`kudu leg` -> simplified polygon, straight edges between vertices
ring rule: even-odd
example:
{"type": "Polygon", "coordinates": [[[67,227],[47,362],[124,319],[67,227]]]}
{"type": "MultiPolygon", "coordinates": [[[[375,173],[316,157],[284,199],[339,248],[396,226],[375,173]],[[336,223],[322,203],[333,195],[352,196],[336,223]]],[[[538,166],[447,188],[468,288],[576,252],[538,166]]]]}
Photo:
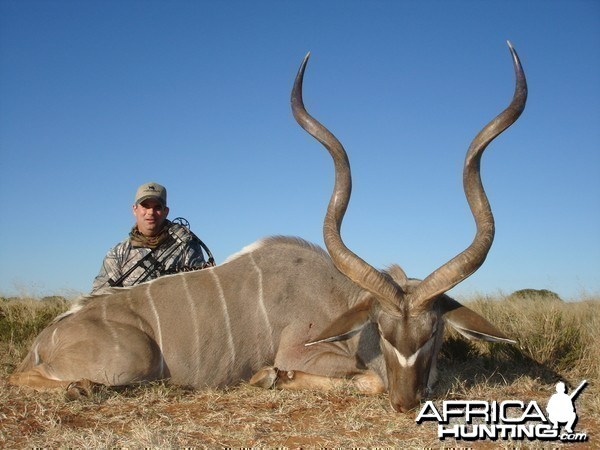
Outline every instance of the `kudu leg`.
{"type": "Polygon", "coordinates": [[[24,372],[13,373],[8,377],[7,381],[9,385],[32,388],[36,390],[59,389],[66,389],[65,395],[68,400],[75,400],[84,397],[89,397],[93,391],[101,385],[94,383],[87,379],[83,379],[75,382],[58,380],[50,378],[44,372],[43,366],[38,366],[24,372]]]}
{"type": "Polygon", "coordinates": [[[39,366],[24,372],[12,373],[7,380],[8,384],[16,386],[27,387],[40,390],[58,388],[67,388],[72,381],[64,381],[52,379],[43,373],[43,369],[39,366]]]}
{"type": "Polygon", "coordinates": [[[386,388],[380,377],[375,372],[364,367],[357,367],[356,355],[343,343],[323,343],[313,346],[305,346],[306,334],[305,330],[292,326],[285,329],[281,334],[278,351],[275,358],[274,366],[263,367],[250,379],[250,384],[257,387],[268,388],[276,387],[283,389],[298,390],[303,389],[325,391],[344,386],[350,386],[362,393],[369,394],[377,394],[385,392],[386,388]]]}
{"type": "Polygon", "coordinates": [[[262,368],[251,378],[250,384],[257,387],[268,388],[274,387],[295,390],[304,389],[325,391],[344,386],[350,386],[365,394],[377,394],[385,391],[385,385],[379,376],[374,372],[363,367],[357,367],[356,356],[349,351],[344,344],[336,343],[323,343],[316,346],[305,347],[303,340],[298,338],[303,332],[293,327],[283,330],[279,347],[274,363],[276,367],[272,366],[262,368]]]}
{"type": "Polygon", "coordinates": [[[169,373],[162,356],[162,352],[152,337],[135,326],[116,322],[86,320],[71,324],[67,327],[48,328],[38,339],[26,359],[8,379],[9,384],[29,387],[40,390],[45,389],[72,387],[83,395],[88,395],[87,379],[92,385],[121,386],[167,378],[169,373]]]}
{"type": "Polygon", "coordinates": [[[257,387],[268,388],[274,387],[282,389],[295,390],[309,390],[326,391],[341,387],[350,386],[365,394],[378,394],[385,392],[385,387],[380,377],[374,372],[369,370],[356,375],[351,378],[339,378],[313,374],[301,371],[289,370],[280,370],[274,367],[264,367],[257,372],[250,380],[250,384],[257,387]]]}

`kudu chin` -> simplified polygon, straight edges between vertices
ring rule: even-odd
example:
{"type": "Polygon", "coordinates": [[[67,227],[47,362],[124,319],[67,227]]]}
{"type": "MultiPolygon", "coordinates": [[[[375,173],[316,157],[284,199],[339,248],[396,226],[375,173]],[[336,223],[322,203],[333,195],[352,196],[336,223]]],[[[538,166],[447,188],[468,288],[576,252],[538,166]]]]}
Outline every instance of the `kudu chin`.
{"type": "Polygon", "coordinates": [[[324,222],[324,239],[328,252],[298,238],[278,237],[266,238],[241,250],[221,265],[200,271],[166,276],[129,288],[116,288],[107,294],[83,298],[68,312],[55,319],[35,340],[30,351],[8,380],[10,384],[40,388],[64,387],[71,394],[84,392],[95,383],[116,386],[159,380],[196,388],[226,386],[248,379],[253,386],[295,389],[329,389],[341,383],[352,383],[360,392],[371,393],[388,392],[392,407],[399,412],[413,409],[436,378],[436,357],[442,342],[445,322],[467,337],[497,342],[513,342],[483,318],[444,294],[479,268],[492,245],[494,226],[492,213],[479,176],[480,159],[487,145],[514,122],[524,109],[527,93],[525,77],[516,52],[509,43],[516,75],[516,87],[512,103],[477,135],[468,150],[464,168],[464,190],[478,229],[470,246],[422,280],[409,279],[398,265],[379,272],[346,247],[340,237],[340,227],[350,198],[351,176],[347,155],[337,138],[307,113],[302,100],[302,83],[309,54],[304,60],[295,79],[291,97],[292,111],[298,123],[330,152],[335,166],[335,183],[324,222]]]}

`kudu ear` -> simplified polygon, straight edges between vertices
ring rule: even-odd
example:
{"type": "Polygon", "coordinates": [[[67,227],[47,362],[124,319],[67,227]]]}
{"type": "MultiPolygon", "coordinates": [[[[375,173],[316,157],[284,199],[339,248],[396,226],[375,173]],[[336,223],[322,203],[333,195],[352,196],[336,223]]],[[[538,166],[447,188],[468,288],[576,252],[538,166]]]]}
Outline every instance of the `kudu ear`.
{"type": "Polygon", "coordinates": [[[480,315],[447,296],[443,295],[439,301],[445,321],[465,337],[469,339],[475,339],[493,342],[516,343],[516,341],[509,338],[480,315]]]}
{"type": "Polygon", "coordinates": [[[364,326],[370,322],[370,312],[375,300],[370,294],[367,298],[360,302],[355,306],[344,313],[336,319],[324,331],[319,334],[317,338],[305,344],[305,346],[309,346],[320,343],[340,341],[348,339],[355,335],[362,330],[364,326]]]}

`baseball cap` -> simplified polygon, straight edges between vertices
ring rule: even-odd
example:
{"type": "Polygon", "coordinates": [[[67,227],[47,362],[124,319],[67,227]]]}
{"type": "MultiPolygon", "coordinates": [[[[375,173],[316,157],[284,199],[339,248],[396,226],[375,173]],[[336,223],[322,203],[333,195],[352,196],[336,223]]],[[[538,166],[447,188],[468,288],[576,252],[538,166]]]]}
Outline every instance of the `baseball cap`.
{"type": "Polygon", "coordinates": [[[167,203],[167,192],[165,187],[157,183],[153,182],[149,182],[141,185],[137,190],[135,197],[135,203],[136,205],[148,199],[154,199],[160,202],[165,207],[167,203]]]}

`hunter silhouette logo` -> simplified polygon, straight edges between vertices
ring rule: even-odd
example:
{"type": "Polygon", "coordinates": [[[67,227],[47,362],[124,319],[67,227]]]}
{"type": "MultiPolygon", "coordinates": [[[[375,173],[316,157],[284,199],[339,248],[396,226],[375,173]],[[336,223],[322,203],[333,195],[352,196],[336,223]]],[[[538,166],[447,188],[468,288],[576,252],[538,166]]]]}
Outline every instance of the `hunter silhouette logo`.
{"type": "Polygon", "coordinates": [[[575,401],[587,384],[585,379],[571,394],[567,394],[565,383],[559,381],[556,385],[556,391],[547,402],[545,414],[536,401],[524,402],[519,400],[495,401],[491,402],[478,400],[445,400],[439,410],[432,401],[427,401],[416,418],[416,423],[420,424],[424,421],[438,421],[438,437],[442,440],[449,438],[469,440],[502,439],[525,440],[559,440],[565,442],[579,441],[584,442],[589,439],[585,432],[575,432],[574,427],[578,419],[575,407],[575,401]],[[562,432],[561,424],[565,424],[562,432]]]}
{"type": "Polygon", "coordinates": [[[575,399],[587,384],[587,380],[584,380],[575,390],[571,395],[566,394],[566,385],[562,382],[558,382],[556,386],[556,393],[551,396],[546,408],[549,420],[554,424],[553,429],[559,429],[559,423],[566,423],[565,430],[568,433],[573,434],[573,427],[578,420],[574,404],[575,399]]]}

